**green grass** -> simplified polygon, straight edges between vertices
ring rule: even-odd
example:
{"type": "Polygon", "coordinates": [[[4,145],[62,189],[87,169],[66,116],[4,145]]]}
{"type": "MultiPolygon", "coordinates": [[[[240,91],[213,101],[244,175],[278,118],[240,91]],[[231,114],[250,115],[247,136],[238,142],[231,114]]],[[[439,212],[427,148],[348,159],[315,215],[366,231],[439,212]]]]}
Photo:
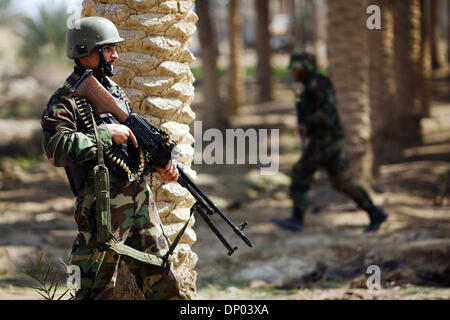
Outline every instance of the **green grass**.
{"type": "MultiPolygon", "coordinates": [[[[288,68],[280,67],[274,67],[273,72],[274,76],[279,79],[284,79],[288,80],[291,79],[291,72],[288,68]]],[[[199,81],[202,80],[203,72],[202,68],[190,68],[193,74],[195,79],[199,81]]],[[[250,66],[245,69],[245,75],[248,77],[256,77],[256,66],[250,66]]],[[[219,77],[227,76],[228,72],[228,68],[222,67],[217,70],[219,77]]],[[[329,72],[325,69],[319,69],[319,73],[327,76],[329,72]]]]}
{"type": "Polygon", "coordinates": [[[0,270],[0,280],[6,277],[8,274],[7,270],[0,270]]]}
{"type": "MultiPolygon", "coordinates": [[[[291,73],[290,73],[289,69],[285,68],[278,67],[274,68],[273,67],[273,72],[275,76],[275,77],[282,78],[287,78],[291,77],[291,73]]],[[[203,72],[202,68],[191,68],[191,70],[196,80],[201,80],[203,76],[203,72]]],[[[254,77],[256,74],[256,67],[252,66],[253,67],[247,67],[245,70],[245,75],[248,77],[254,77]]],[[[222,77],[227,76],[228,72],[228,68],[218,68],[217,72],[218,72],[219,77],[222,77]]]]}
{"type": "Polygon", "coordinates": [[[41,162],[41,155],[30,155],[28,156],[19,156],[11,158],[12,164],[21,168],[28,170],[33,168],[41,162]]]}
{"type": "MultiPolygon", "coordinates": [[[[203,76],[203,69],[201,68],[191,68],[191,70],[193,74],[195,79],[199,81],[202,80],[203,76]]],[[[222,77],[227,75],[228,71],[228,69],[226,68],[218,68],[217,72],[218,72],[219,77],[222,77]]]]}
{"type": "Polygon", "coordinates": [[[5,106],[0,112],[0,117],[5,119],[12,118],[26,118],[30,116],[35,108],[30,104],[33,104],[27,101],[17,101],[15,102],[14,102],[10,105],[5,106]]]}
{"type": "Polygon", "coordinates": [[[321,285],[323,288],[334,289],[339,289],[347,286],[348,284],[348,280],[337,278],[327,278],[327,279],[323,281],[321,285]]]}

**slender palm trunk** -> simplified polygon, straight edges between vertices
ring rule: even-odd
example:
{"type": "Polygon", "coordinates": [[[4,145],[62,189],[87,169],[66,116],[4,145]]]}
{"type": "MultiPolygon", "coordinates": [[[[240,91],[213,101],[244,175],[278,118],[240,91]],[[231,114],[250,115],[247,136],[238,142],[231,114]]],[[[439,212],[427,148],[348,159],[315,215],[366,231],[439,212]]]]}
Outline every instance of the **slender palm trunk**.
{"type": "MultiPolygon", "coordinates": [[[[98,0],[83,0],[84,16],[103,16],[113,21],[126,41],[118,46],[119,59],[114,80],[125,89],[132,103],[133,111],[141,114],[152,124],[166,128],[172,135],[183,151],[177,160],[187,172],[195,177],[195,172],[190,169],[193,156],[193,137],[189,131],[189,125],[196,117],[190,106],[194,93],[193,83],[194,79],[189,67],[194,58],[188,48],[190,39],[196,28],[197,16],[192,10],[194,0],[180,1],[137,1],[119,0],[106,2],[98,0]]],[[[176,183],[164,183],[155,176],[152,187],[158,212],[164,225],[164,232],[172,242],[189,217],[190,208],[194,201],[187,191],[176,183]]],[[[192,228],[193,219],[174,255],[174,264],[182,291],[189,297],[195,297],[195,289],[196,273],[193,269],[198,259],[190,247],[196,240],[196,235],[192,228]]],[[[117,297],[124,299],[137,299],[137,293],[129,287],[131,275],[123,270],[124,265],[120,266],[117,297]]]]}
{"type": "Polygon", "coordinates": [[[421,62],[421,25],[422,17],[420,0],[394,0],[394,22],[395,74],[397,86],[396,109],[393,115],[393,125],[399,129],[396,136],[397,147],[390,152],[400,157],[404,147],[420,144],[421,140],[421,132],[420,121],[422,114],[422,108],[421,103],[422,99],[421,92],[422,78],[421,71],[422,67],[421,62]]]}
{"type": "MultiPolygon", "coordinates": [[[[433,64],[433,43],[435,41],[433,34],[433,17],[431,13],[432,9],[432,2],[425,0],[421,0],[422,21],[421,48],[421,55],[420,64],[421,62],[420,81],[422,82],[421,89],[421,117],[431,117],[431,79],[433,64]]],[[[435,68],[441,68],[441,63],[437,54],[435,68]]],[[[437,51],[437,45],[435,49],[437,51]]]]}
{"type": "Polygon", "coordinates": [[[336,90],[338,108],[346,134],[346,143],[345,152],[350,164],[350,171],[359,182],[369,187],[372,180],[372,172],[373,156],[371,144],[370,108],[369,91],[369,57],[366,22],[366,17],[363,13],[367,7],[366,1],[356,0],[328,0],[328,9],[328,47],[329,73],[336,90]]]}
{"type": "Polygon", "coordinates": [[[294,51],[299,51],[303,49],[304,35],[302,14],[303,12],[302,6],[295,0],[289,0],[289,7],[293,23],[292,27],[293,47],[294,51]]]}
{"type": "Polygon", "coordinates": [[[199,17],[198,26],[201,51],[203,78],[202,83],[202,90],[204,97],[203,102],[211,112],[212,117],[205,119],[204,127],[214,127],[225,128],[228,123],[226,112],[223,112],[223,108],[220,96],[219,83],[219,79],[217,69],[217,58],[218,54],[217,45],[217,37],[214,23],[212,17],[213,12],[210,7],[211,1],[209,0],[196,1],[196,11],[199,17]]]}
{"type": "Polygon", "coordinates": [[[317,0],[313,2],[314,10],[314,49],[317,63],[320,68],[327,68],[328,64],[327,62],[326,45],[327,32],[326,9],[326,5],[325,0],[317,0]]]}
{"type": "Polygon", "coordinates": [[[259,102],[272,101],[274,96],[273,89],[273,78],[271,64],[271,50],[270,45],[269,22],[269,0],[255,0],[254,3],[257,17],[256,46],[257,54],[258,58],[256,74],[258,86],[259,87],[258,98],[259,102]]]}
{"type": "Polygon", "coordinates": [[[391,147],[390,143],[394,138],[396,134],[396,128],[392,125],[391,116],[396,107],[395,100],[395,85],[393,67],[394,69],[394,27],[392,3],[391,0],[378,0],[370,3],[380,6],[381,12],[381,20],[382,26],[381,30],[373,30],[369,31],[370,67],[370,99],[371,113],[372,135],[372,142],[374,153],[374,173],[378,173],[378,169],[382,162],[390,160],[390,153],[391,147]]]}
{"type": "Polygon", "coordinates": [[[450,1],[448,0],[447,1],[447,62],[450,66],[450,1]]]}
{"type": "Polygon", "coordinates": [[[239,108],[244,102],[245,94],[245,70],[242,65],[241,61],[241,57],[243,54],[243,41],[241,32],[242,20],[241,10],[239,5],[240,1],[238,0],[229,0],[229,34],[230,48],[228,89],[229,87],[229,109],[232,115],[237,115],[239,108]]]}
{"type": "Polygon", "coordinates": [[[440,0],[425,0],[425,2],[423,5],[427,7],[424,16],[424,20],[427,20],[429,30],[426,30],[429,32],[431,39],[429,39],[431,48],[432,69],[440,69],[443,65],[441,57],[440,47],[440,43],[441,31],[440,33],[441,11],[445,4],[440,0]]]}

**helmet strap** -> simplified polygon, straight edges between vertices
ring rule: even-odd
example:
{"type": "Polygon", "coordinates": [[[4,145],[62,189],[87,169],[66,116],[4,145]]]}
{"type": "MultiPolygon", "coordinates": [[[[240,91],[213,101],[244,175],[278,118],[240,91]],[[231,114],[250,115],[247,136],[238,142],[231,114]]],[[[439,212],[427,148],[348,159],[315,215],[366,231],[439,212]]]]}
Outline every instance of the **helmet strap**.
{"type": "Polygon", "coordinates": [[[79,60],[80,59],[75,59],[76,68],[75,69],[75,73],[81,77],[83,74],[85,70],[85,68],[81,63],[79,60]]]}
{"type": "Polygon", "coordinates": [[[98,67],[94,69],[93,68],[94,73],[102,76],[113,76],[111,64],[105,59],[101,47],[98,47],[97,51],[99,56],[100,61],[98,67]]]}

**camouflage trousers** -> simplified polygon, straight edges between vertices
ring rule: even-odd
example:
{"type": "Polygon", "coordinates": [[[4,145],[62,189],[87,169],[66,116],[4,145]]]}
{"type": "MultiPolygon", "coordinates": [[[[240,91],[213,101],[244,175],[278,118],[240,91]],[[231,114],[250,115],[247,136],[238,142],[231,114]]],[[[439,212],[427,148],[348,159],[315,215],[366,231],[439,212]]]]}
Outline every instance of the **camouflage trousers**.
{"type": "MultiPolygon", "coordinates": [[[[95,205],[93,183],[88,179],[82,196],[77,198],[74,209],[75,220],[78,225],[79,232],[74,242],[70,264],[79,266],[81,273],[81,288],[77,293],[77,299],[112,299],[120,260],[124,259],[130,271],[135,275],[137,284],[147,299],[184,299],[185,297],[180,293],[177,281],[172,272],[167,273],[163,268],[138,261],[125,256],[121,256],[109,249],[105,251],[95,243],[96,236],[95,205]]],[[[122,181],[111,184],[110,195],[111,217],[111,230],[116,239],[140,251],[157,255],[162,257],[168,251],[168,241],[164,234],[159,216],[148,184],[144,181],[122,181]]]]}
{"type": "Polygon", "coordinates": [[[344,194],[350,198],[363,210],[368,211],[374,207],[373,203],[368,194],[362,187],[354,183],[351,176],[348,171],[348,162],[342,157],[342,148],[338,146],[310,143],[306,148],[300,160],[294,166],[292,172],[292,182],[290,188],[290,195],[294,203],[294,216],[301,219],[308,208],[308,199],[307,194],[314,181],[314,175],[317,170],[321,169],[325,169],[328,175],[330,181],[334,189],[344,194]]]}

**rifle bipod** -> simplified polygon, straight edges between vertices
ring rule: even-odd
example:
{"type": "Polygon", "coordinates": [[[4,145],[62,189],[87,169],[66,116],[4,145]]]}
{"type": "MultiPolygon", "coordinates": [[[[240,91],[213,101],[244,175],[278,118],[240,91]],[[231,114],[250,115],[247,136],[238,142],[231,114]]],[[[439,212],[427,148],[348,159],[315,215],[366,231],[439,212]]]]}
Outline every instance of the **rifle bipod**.
{"type": "Polygon", "coordinates": [[[253,247],[252,243],[242,231],[248,224],[248,222],[244,221],[240,224],[236,226],[228,218],[216,204],[211,200],[207,196],[191,179],[178,165],[179,177],[178,182],[190,192],[197,201],[196,202],[191,209],[191,213],[194,211],[200,214],[209,227],[228,250],[228,255],[231,256],[239,247],[232,247],[227,240],[211,220],[208,215],[218,214],[232,229],[249,247],[253,247]]]}

